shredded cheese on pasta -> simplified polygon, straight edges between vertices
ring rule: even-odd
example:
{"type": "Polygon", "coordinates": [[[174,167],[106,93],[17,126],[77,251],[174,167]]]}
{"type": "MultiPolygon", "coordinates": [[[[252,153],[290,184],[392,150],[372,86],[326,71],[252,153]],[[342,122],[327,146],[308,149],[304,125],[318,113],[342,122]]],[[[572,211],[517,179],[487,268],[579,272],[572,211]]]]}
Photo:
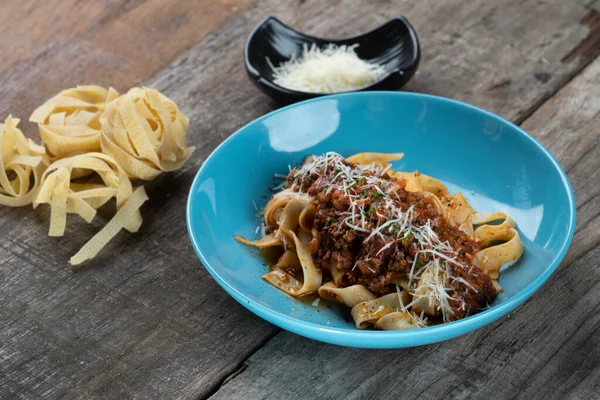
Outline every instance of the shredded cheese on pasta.
{"type": "MultiPolygon", "coordinates": [[[[318,171],[324,171],[323,176],[327,174],[329,164],[333,161],[335,170],[339,171],[328,185],[341,190],[350,200],[350,212],[341,213],[349,215],[342,221],[354,230],[369,234],[364,240],[365,243],[377,236],[383,239],[382,231],[396,232],[396,238],[403,239],[413,236],[420,248],[419,253],[433,255],[433,261],[415,272],[415,267],[418,261],[418,255],[414,260],[411,266],[409,276],[409,285],[415,286],[410,293],[414,295],[418,287],[414,282],[420,282],[422,275],[429,266],[432,279],[422,286],[413,303],[417,303],[420,298],[426,297],[427,303],[436,307],[442,314],[444,321],[448,320],[453,310],[448,302],[451,298],[448,293],[454,289],[450,281],[458,281],[459,278],[452,276],[449,269],[444,266],[448,262],[467,269],[465,264],[459,261],[457,252],[446,242],[442,242],[437,233],[433,230],[429,220],[423,225],[418,225],[413,222],[413,206],[404,211],[396,207],[390,196],[395,194],[387,181],[377,178],[386,174],[390,167],[386,162],[400,159],[403,154],[387,155],[387,160],[378,155],[380,161],[376,163],[370,162],[369,153],[361,153],[362,159],[348,158],[348,161],[361,163],[354,168],[344,163],[344,158],[336,153],[330,152],[304,163],[298,170],[297,175],[302,178],[318,171]],[[347,188],[358,183],[362,179],[366,180],[364,187],[375,189],[383,196],[382,206],[392,217],[374,229],[367,228],[363,216],[368,211],[360,201],[359,196],[350,194],[347,188]],[[375,176],[364,176],[365,171],[373,172],[375,176]]],[[[393,245],[396,241],[392,240],[382,247],[381,252],[393,245]]]]}
{"type": "Polygon", "coordinates": [[[285,176],[285,189],[275,194],[264,209],[264,222],[270,232],[254,242],[235,235],[237,241],[262,249],[269,247],[283,248],[284,254],[262,279],[294,297],[316,292],[322,299],[338,301],[352,308],[351,314],[358,329],[372,326],[377,329],[412,329],[425,327],[431,323],[425,315],[447,322],[468,316],[477,311],[502,290],[497,281],[500,267],[518,259],[524,251],[514,221],[503,212],[485,215],[477,213],[458,192],[452,196],[440,181],[417,172],[393,172],[389,162],[400,159],[404,154],[359,153],[346,159],[331,151],[321,156],[311,156],[285,176]],[[286,237],[294,237],[294,243],[286,245],[286,237]]]}

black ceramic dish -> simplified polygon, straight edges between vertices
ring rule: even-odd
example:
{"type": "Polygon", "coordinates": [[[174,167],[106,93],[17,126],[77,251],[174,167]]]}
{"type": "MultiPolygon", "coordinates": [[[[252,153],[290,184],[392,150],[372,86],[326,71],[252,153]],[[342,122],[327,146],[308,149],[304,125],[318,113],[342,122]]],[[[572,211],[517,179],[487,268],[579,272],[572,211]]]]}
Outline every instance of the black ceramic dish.
{"type": "Polygon", "coordinates": [[[261,90],[279,103],[288,104],[324,95],[320,94],[303,92],[287,89],[273,83],[273,73],[266,59],[268,57],[275,67],[295,55],[299,57],[302,53],[303,45],[315,43],[320,47],[324,47],[330,43],[338,45],[349,45],[358,44],[356,51],[359,58],[383,65],[388,73],[383,78],[371,85],[363,88],[358,91],[375,90],[391,90],[398,89],[409,81],[416,71],[420,58],[420,49],[416,33],[405,17],[397,17],[369,32],[352,37],[340,39],[325,39],[312,37],[295,31],[282,23],[274,17],[267,17],[253,30],[247,40],[245,48],[245,64],[248,75],[261,90]]]}

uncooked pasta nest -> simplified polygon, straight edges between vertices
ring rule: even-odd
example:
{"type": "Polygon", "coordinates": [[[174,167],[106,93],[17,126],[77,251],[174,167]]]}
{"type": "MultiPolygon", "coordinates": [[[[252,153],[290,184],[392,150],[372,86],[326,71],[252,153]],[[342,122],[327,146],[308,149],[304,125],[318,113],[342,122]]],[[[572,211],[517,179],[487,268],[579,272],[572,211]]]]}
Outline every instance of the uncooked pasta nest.
{"type": "Polygon", "coordinates": [[[32,141],[25,138],[21,130],[17,128],[19,120],[9,116],[0,126],[0,204],[15,207],[31,204],[40,186],[42,175],[49,162],[43,146],[39,146],[32,141]]]}
{"type": "Polygon", "coordinates": [[[70,155],[96,151],[101,151],[100,140],[100,117],[107,103],[117,98],[120,94],[112,88],[107,89],[92,85],[88,85],[64,90],[44,103],[33,112],[29,120],[31,122],[38,123],[40,135],[52,159],[62,158],[70,155]]]}
{"type": "Polygon", "coordinates": [[[189,123],[188,118],[180,112],[175,103],[154,89],[144,88],[134,88],[107,105],[105,110],[100,119],[101,125],[101,147],[103,152],[111,156],[126,170],[130,177],[146,180],[154,180],[162,171],[172,171],[180,168],[193,152],[193,147],[187,148],[186,133],[189,123]]]}
{"type": "Polygon", "coordinates": [[[49,204],[51,211],[49,236],[64,236],[68,214],[77,214],[88,223],[92,221],[98,209],[114,198],[116,202],[116,212],[109,222],[85,244],[70,260],[71,265],[77,265],[96,256],[105,245],[123,228],[132,233],[138,231],[142,223],[140,208],[148,198],[143,186],[134,187],[130,179],[153,180],[164,171],[172,171],[180,168],[193,152],[194,147],[187,147],[186,136],[189,121],[173,101],[154,89],[134,88],[120,97],[116,90],[90,85],[63,90],[35,110],[29,120],[37,123],[43,145],[38,145],[26,137],[17,127],[19,120],[9,116],[0,127],[0,204],[14,207],[32,204],[34,208],[42,204],[49,204]]]}

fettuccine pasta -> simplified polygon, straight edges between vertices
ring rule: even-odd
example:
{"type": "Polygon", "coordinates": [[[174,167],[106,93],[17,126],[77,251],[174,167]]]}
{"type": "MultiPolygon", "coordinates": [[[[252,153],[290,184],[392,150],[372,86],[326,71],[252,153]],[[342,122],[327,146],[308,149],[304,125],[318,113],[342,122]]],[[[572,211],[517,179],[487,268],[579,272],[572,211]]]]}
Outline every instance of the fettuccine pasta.
{"type": "Polygon", "coordinates": [[[401,158],[402,154],[359,153],[346,159],[335,153],[328,153],[322,156],[309,156],[300,167],[290,170],[284,189],[273,196],[264,209],[265,236],[255,241],[236,236],[237,241],[260,249],[271,248],[278,249],[281,255],[277,263],[263,276],[264,280],[293,297],[316,294],[323,299],[342,303],[349,307],[357,328],[396,330],[421,328],[433,323],[441,323],[468,317],[487,307],[502,289],[498,283],[500,268],[517,260],[525,252],[514,221],[504,213],[482,214],[473,209],[460,193],[450,194],[445,186],[435,178],[416,172],[392,171],[389,162],[401,158]]]}
{"type": "Polygon", "coordinates": [[[100,140],[100,117],[107,103],[117,98],[119,94],[112,88],[107,89],[93,85],[88,85],[64,90],[44,103],[33,112],[29,120],[38,124],[39,132],[50,156],[54,159],[62,158],[70,155],[101,151],[100,140]]]}
{"type": "Polygon", "coordinates": [[[88,241],[69,261],[74,266],[92,258],[123,228],[132,233],[138,231],[142,223],[140,208],[148,198],[143,186],[133,187],[130,178],[152,180],[164,171],[172,171],[180,168],[193,152],[194,147],[187,147],[186,134],[189,121],[174,102],[155,90],[146,88],[134,88],[121,97],[115,89],[88,85],[64,90],[51,98],[33,112],[29,121],[37,123],[43,145],[38,145],[29,139],[16,127],[20,121],[9,116],[0,127],[0,204],[14,207],[32,204],[34,208],[42,204],[50,205],[49,236],[64,236],[68,214],[76,214],[88,223],[92,221],[98,209],[114,198],[116,203],[116,213],[103,228],[88,241]]]}
{"type": "Polygon", "coordinates": [[[101,143],[102,151],[115,159],[127,172],[130,177],[146,180],[154,180],[162,171],[172,171],[180,168],[194,151],[194,147],[187,147],[186,134],[189,123],[188,118],[180,112],[176,104],[156,90],[147,88],[134,88],[125,94],[108,104],[101,118],[101,143]]]}
{"type": "Polygon", "coordinates": [[[0,204],[15,207],[23,206],[31,204],[40,186],[42,175],[49,161],[45,153],[44,148],[25,138],[24,134],[17,127],[19,120],[9,116],[0,126],[0,204]]]}
{"type": "MultiPolygon", "coordinates": [[[[51,221],[49,231],[49,236],[63,236],[66,225],[66,218],[68,213],[77,214],[87,222],[91,222],[96,214],[96,210],[112,198],[116,198],[116,206],[118,211],[131,196],[133,192],[131,183],[125,171],[110,157],[101,153],[88,153],[57,160],[47,168],[42,177],[43,182],[33,204],[34,208],[41,204],[51,204],[51,221]],[[71,174],[76,169],[83,169],[87,170],[99,179],[85,182],[73,182],[71,174]]],[[[133,219],[124,226],[131,232],[137,232],[142,222],[141,215],[138,210],[133,219]]]]}

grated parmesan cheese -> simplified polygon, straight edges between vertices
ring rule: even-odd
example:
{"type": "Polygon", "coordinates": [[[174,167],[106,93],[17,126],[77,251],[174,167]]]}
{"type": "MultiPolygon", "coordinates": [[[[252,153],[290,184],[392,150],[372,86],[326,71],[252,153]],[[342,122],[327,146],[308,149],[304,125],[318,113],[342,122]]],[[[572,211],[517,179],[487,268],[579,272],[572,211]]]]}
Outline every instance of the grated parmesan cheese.
{"type": "Polygon", "coordinates": [[[288,89],[312,93],[330,93],[357,90],[375,83],[385,75],[385,68],[378,64],[373,64],[359,58],[355,51],[358,45],[346,46],[337,46],[330,43],[325,49],[320,49],[313,43],[310,48],[305,44],[300,58],[293,57],[275,68],[267,57],[267,61],[274,73],[274,83],[288,89]]]}

